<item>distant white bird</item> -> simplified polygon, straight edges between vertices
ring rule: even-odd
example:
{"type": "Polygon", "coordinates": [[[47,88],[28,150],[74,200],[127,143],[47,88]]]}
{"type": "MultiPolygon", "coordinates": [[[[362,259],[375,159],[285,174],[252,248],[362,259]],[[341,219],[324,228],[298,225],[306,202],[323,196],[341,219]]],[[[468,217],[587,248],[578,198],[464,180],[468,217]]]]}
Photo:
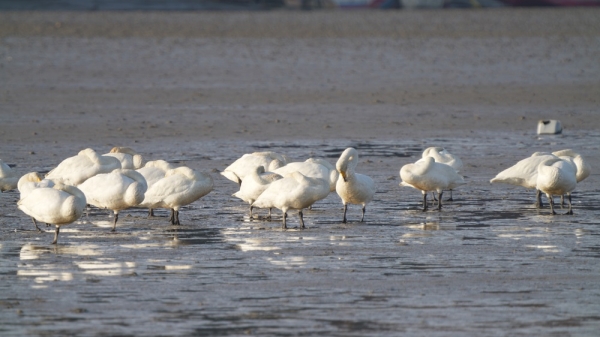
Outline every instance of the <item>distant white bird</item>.
{"type": "Polygon", "coordinates": [[[6,164],[5,162],[0,159],[0,192],[16,189],[19,178],[19,175],[6,164]]]}
{"type": "Polygon", "coordinates": [[[257,167],[261,166],[265,167],[265,171],[272,172],[276,169],[287,164],[287,158],[284,156],[275,152],[255,152],[250,154],[245,154],[240,158],[235,161],[221,172],[223,176],[230,180],[240,184],[246,175],[254,173],[257,167]]]}
{"type": "Polygon", "coordinates": [[[179,216],[179,209],[183,206],[187,205],[199,199],[209,193],[213,188],[213,180],[210,175],[196,171],[188,167],[182,166],[167,171],[164,178],[160,179],[151,186],[146,193],[143,201],[139,206],[151,208],[164,208],[171,209],[171,224],[176,225],[180,225],[179,216]]]}
{"type": "Polygon", "coordinates": [[[407,164],[402,167],[400,171],[400,177],[402,181],[399,186],[406,186],[421,190],[423,195],[423,211],[427,211],[427,191],[436,191],[438,194],[438,211],[442,208],[441,198],[444,190],[448,190],[453,189],[465,183],[464,178],[457,173],[455,169],[445,164],[436,163],[432,157],[426,157],[412,164],[407,164]]]}
{"type": "Polygon", "coordinates": [[[578,169],[572,164],[564,160],[557,158],[551,158],[545,160],[538,165],[537,183],[536,188],[546,194],[550,204],[552,215],[556,214],[554,208],[553,195],[568,195],[569,209],[566,214],[572,214],[571,193],[575,188],[577,184],[576,174],[578,169]]]}
{"type": "MultiPolygon", "coordinates": [[[[232,195],[250,204],[250,216],[252,219],[253,204],[256,199],[265,191],[272,182],[284,178],[280,175],[272,172],[265,172],[264,166],[259,166],[254,173],[247,175],[240,185],[240,190],[232,195]]],[[[269,208],[269,218],[271,211],[269,208]]]]}
{"type": "Polygon", "coordinates": [[[96,151],[90,148],[82,150],[76,156],[70,157],[64,160],[55,168],[46,175],[46,178],[56,181],[60,180],[65,184],[76,186],[80,184],[89,178],[98,174],[111,172],[115,169],[120,169],[121,165],[119,160],[113,157],[99,155],[96,151]]]}
{"type": "Polygon", "coordinates": [[[113,147],[109,153],[104,154],[104,156],[108,156],[116,158],[121,162],[121,168],[126,169],[134,169],[136,170],[144,166],[144,162],[143,157],[132,149],[128,147],[113,147]]]}
{"type": "Polygon", "coordinates": [[[55,183],[54,187],[42,187],[34,189],[26,196],[22,199],[18,201],[18,208],[29,216],[45,223],[56,225],[55,235],[52,244],[56,244],[61,226],[72,223],[81,217],[86,206],[86,199],[84,194],[77,188],[73,186],[60,183],[55,183]]]}
{"type": "Polygon", "coordinates": [[[344,206],[343,223],[347,222],[346,214],[348,203],[353,204],[362,205],[362,213],[361,222],[363,222],[367,204],[373,199],[375,192],[375,184],[371,177],[354,172],[358,163],[358,152],[353,148],[347,148],[341,155],[336,164],[337,171],[339,172],[339,177],[336,186],[336,192],[340,197],[344,206]]]}
{"type": "MultiPolygon", "coordinates": [[[[141,168],[137,170],[146,180],[148,187],[148,189],[161,179],[165,177],[166,172],[176,167],[175,165],[171,164],[164,160],[157,160],[153,161],[149,161],[141,168]]],[[[149,207],[149,212],[148,216],[150,217],[154,216],[153,209],[149,207]]]]}
{"type": "Polygon", "coordinates": [[[317,201],[327,197],[330,192],[329,182],[324,179],[307,177],[298,172],[294,172],[289,176],[272,182],[253,204],[253,206],[261,208],[270,208],[274,207],[280,209],[283,213],[283,219],[282,228],[286,229],[287,210],[299,210],[300,228],[305,228],[303,218],[303,209],[308,207],[317,201]]]}
{"type": "Polygon", "coordinates": [[[127,209],[131,207],[138,206],[144,199],[144,195],[147,189],[147,184],[143,176],[135,170],[123,169],[116,169],[111,172],[96,175],[88,179],[77,187],[85,194],[88,204],[95,206],[99,208],[108,209],[114,211],[114,219],[112,231],[115,231],[118,218],[119,211],[127,209]]]}
{"type": "MultiPolygon", "coordinates": [[[[24,199],[34,190],[38,188],[51,188],[55,185],[54,181],[48,179],[44,179],[40,173],[36,172],[31,172],[21,176],[18,182],[17,187],[20,193],[20,200],[24,199]]],[[[41,232],[41,229],[38,227],[36,219],[32,217],[32,220],[37,230],[41,232]]]]}
{"type": "Polygon", "coordinates": [[[544,152],[535,152],[529,157],[521,160],[514,165],[502,171],[496,175],[497,176],[489,181],[492,183],[504,183],[523,187],[527,189],[536,189],[536,207],[540,208],[543,206],[541,198],[541,192],[537,188],[537,177],[539,164],[549,159],[557,159],[558,157],[550,153],[544,152]]]}
{"type": "MultiPolygon", "coordinates": [[[[463,163],[459,157],[450,153],[442,147],[430,147],[425,149],[422,154],[422,158],[431,157],[438,163],[442,163],[450,166],[455,169],[459,173],[463,166],[463,163]]],[[[452,191],[450,189],[450,197],[447,201],[453,201],[452,191]]]]}

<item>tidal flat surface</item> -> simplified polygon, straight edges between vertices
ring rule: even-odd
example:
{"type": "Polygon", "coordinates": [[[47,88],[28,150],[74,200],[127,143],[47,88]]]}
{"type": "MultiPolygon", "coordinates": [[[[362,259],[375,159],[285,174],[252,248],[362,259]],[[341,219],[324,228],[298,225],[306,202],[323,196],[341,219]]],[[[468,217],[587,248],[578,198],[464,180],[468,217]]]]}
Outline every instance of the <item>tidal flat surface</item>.
{"type": "MultiPolygon", "coordinates": [[[[93,209],[78,222],[62,228],[58,245],[51,245],[53,228],[38,234],[29,218],[16,208],[17,192],[0,193],[0,334],[4,336],[91,335],[95,336],[164,335],[378,336],[400,335],[429,336],[533,336],[595,336],[600,329],[600,200],[597,157],[600,133],[570,131],[561,136],[539,137],[530,133],[488,133],[452,138],[424,139],[262,142],[143,143],[136,149],[150,160],[164,158],[211,173],[216,182],[214,191],[181,211],[181,226],[169,226],[167,210],[160,210],[149,220],[145,209],[132,209],[121,212],[116,233],[111,233],[112,216],[107,210],[93,209]],[[217,173],[246,152],[269,150],[285,153],[295,161],[318,156],[333,162],[348,145],[358,148],[361,158],[357,171],[374,177],[378,190],[374,201],[367,207],[366,222],[360,223],[360,206],[349,207],[349,224],[341,223],[342,205],[335,192],[304,212],[307,229],[299,231],[297,215],[290,212],[287,230],[281,230],[281,214],[276,209],[270,222],[264,210],[257,210],[258,219],[249,219],[247,205],[232,196],[237,186],[217,173]],[[571,147],[590,160],[595,172],[579,185],[573,197],[574,215],[549,215],[549,208],[534,209],[534,192],[506,185],[489,185],[492,176],[535,151],[553,151],[571,147]],[[424,147],[440,145],[462,158],[467,185],[453,191],[454,202],[446,201],[442,210],[421,211],[421,195],[418,191],[399,187],[399,167],[417,159],[424,147]]],[[[56,164],[46,159],[37,162],[14,157],[15,168],[49,169],[56,164]]],[[[49,144],[48,153],[58,154],[53,161],[75,154],[82,142],[72,147],[49,144]]]]}

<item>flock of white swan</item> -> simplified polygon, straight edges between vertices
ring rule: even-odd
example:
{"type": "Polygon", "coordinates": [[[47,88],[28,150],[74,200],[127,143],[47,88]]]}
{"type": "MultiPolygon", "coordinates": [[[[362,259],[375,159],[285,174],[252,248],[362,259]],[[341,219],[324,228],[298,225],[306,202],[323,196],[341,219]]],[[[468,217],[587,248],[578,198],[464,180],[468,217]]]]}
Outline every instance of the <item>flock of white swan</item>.
{"type": "MultiPolygon", "coordinates": [[[[171,209],[170,223],[179,225],[179,209],[201,198],[213,190],[212,176],[185,166],[177,167],[164,160],[144,161],[141,155],[126,147],[115,147],[108,153],[102,155],[89,148],[80,151],[77,155],[64,160],[44,176],[36,171],[20,176],[0,159],[0,191],[18,189],[20,196],[17,207],[31,218],[39,231],[37,221],[56,226],[53,244],[57,243],[60,227],[78,220],[89,205],[114,211],[113,232],[115,230],[119,212],[132,207],[148,208],[151,216],[153,208],[171,209]]],[[[286,156],[275,152],[256,152],[244,155],[220,172],[223,176],[239,185],[239,191],[232,195],[250,204],[250,218],[254,208],[270,209],[277,208],[283,212],[282,228],[286,228],[287,213],[291,210],[299,211],[300,228],[304,228],[303,211],[335,191],[343,203],[343,220],[345,224],[348,204],[361,205],[363,222],[367,204],[373,199],[376,189],[373,178],[356,172],[359,157],[356,148],[347,148],[340,156],[335,166],[325,160],[312,158],[302,162],[290,162],[286,156]]],[[[572,214],[571,193],[579,182],[589,176],[591,168],[581,155],[571,150],[563,150],[552,153],[537,152],[498,174],[491,182],[511,184],[537,190],[537,206],[542,208],[541,193],[545,193],[550,203],[551,213],[555,214],[553,196],[567,196],[569,207],[567,214],[572,214]]],[[[440,147],[430,147],[423,152],[421,159],[400,169],[401,186],[407,186],[422,191],[424,212],[428,209],[427,192],[437,192],[437,209],[441,211],[443,191],[450,191],[464,184],[465,180],[459,173],[463,164],[459,158],[440,147]]]]}

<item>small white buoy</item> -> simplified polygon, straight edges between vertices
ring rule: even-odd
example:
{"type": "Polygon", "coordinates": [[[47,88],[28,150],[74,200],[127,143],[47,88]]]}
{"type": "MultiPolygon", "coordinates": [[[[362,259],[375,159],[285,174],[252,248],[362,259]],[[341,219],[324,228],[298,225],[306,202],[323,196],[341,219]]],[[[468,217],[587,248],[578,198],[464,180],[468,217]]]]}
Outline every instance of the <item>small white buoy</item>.
{"type": "Polygon", "coordinates": [[[540,120],[538,123],[537,132],[538,136],[540,134],[561,134],[562,132],[562,126],[560,121],[556,120],[540,120]]]}

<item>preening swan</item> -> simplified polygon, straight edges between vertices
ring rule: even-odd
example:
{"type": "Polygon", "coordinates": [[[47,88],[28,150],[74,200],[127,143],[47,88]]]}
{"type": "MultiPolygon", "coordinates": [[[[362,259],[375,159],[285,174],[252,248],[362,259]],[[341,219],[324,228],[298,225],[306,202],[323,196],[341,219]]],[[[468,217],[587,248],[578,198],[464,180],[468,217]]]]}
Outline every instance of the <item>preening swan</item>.
{"type": "Polygon", "coordinates": [[[448,190],[453,189],[465,183],[464,178],[457,173],[453,168],[445,164],[436,163],[432,157],[426,157],[412,164],[407,164],[402,167],[400,171],[400,177],[402,181],[399,186],[409,186],[421,190],[423,195],[423,211],[427,210],[427,191],[436,191],[438,194],[438,211],[442,208],[441,198],[444,190],[448,190]]]}
{"type": "Polygon", "coordinates": [[[179,216],[179,209],[183,206],[187,205],[199,199],[209,193],[213,188],[213,180],[211,176],[194,170],[188,167],[182,166],[170,170],[166,172],[165,177],[157,181],[147,190],[143,201],[139,206],[151,208],[164,208],[171,209],[171,224],[176,225],[180,225],[179,216]]]}
{"type": "MultiPolygon", "coordinates": [[[[459,173],[463,166],[461,159],[457,156],[450,153],[442,147],[430,147],[425,149],[422,154],[422,158],[431,157],[438,163],[440,163],[448,165],[455,169],[459,173]]],[[[450,197],[447,201],[453,201],[452,191],[450,189],[450,197]]]]}
{"type": "Polygon", "coordinates": [[[113,147],[110,152],[103,156],[108,156],[116,158],[121,162],[121,168],[126,169],[134,169],[136,170],[144,166],[144,161],[141,155],[136,152],[132,149],[128,147],[113,147]]]}
{"type": "MultiPolygon", "coordinates": [[[[272,182],[284,178],[280,175],[272,172],[265,172],[264,166],[258,166],[253,174],[246,175],[240,186],[240,190],[232,195],[250,204],[250,216],[252,219],[253,204],[256,199],[265,191],[272,182]]],[[[270,215],[270,208],[269,210],[269,217],[270,215]]]]}
{"type": "Polygon", "coordinates": [[[143,176],[135,170],[123,169],[116,169],[109,173],[99,174],[88,179],[77,187],[85,194],[88,204],[95,206],[99,208],[108,209],[114,211],[114,219],[112,231],[115,231],[118,218],[119,211],[139,205],[144,199],[144,195],[147,189],[147,184],[143,176]]]}
{"type": "Polygon", "coordinates": [[[575,188],[577,184],[576,174],[577,168],[569,162],[558,158],[551,158],[544,161],[538,165],[537,183],[536,188],[546,194],[550,204],[552,215],[556,214],[554,208],[553,195],[559,195],[561,196],[566,194],[568,198],[569,208],[568,212],[565,214],[572,214],[571,193],[575,188]]]}
{"type": "Polygon", "coordinates": [[[536,189],[536,207],[542,208],[541,192],[536,188],[537,184],[538,165],[548,159],[555,159],[559,158],[550,153],[544,152],[535,152],[529,157],[519,161],[514,165],[498,173],[495,178],[491,179],[489,183],[504,183],[524,187],[527,189],[536,189]]]}
{"type": "Polygon", "coordinates": [[[362,205],[362,213],[361,222],[363,222],[367,204],[372,200],[375,192],[375,185],[373,180],[368,176],[354,172],[358,162],[358,152],[353,148],[347,148],[341,155],[336,164],[337,171],[339,172],[339,177],[336,186],[336,192],[340,197],[344,206],[343,219],[343,223],[347,222],[346,214],[348,204],[353,204],[362,205]]]}
{"type": "Polygon", "coordinates": [[[65,184],[76,186],[80,184],[89,178],[98,174],[111,172],[115,169],[120,169],[121,165],[120,161],[114,157],[102,156],[92,149],[88,148],[80,151],[76,156],[70,157],[64,160],[55,168],[46,175],[46,178],[51,179],[56,181],[59,180],[65,184]]]}
{"type": "Polygon", "coordinates": [[[19,178],[18,174],[13,170],[5,163],[0,159],[0,192],[16,189],[19,178]]]}
{"type": "Polygon", "coordinates": [[[265,167],[265,171],[272,172],[276,169],[283,166],[287,163],[287,158],[284,156],[275,152],[255,152],[250,154],[245,154],[240,158],[235,161],[221,172],[223,176],[230,180],[240,184],[246,175],[253,173],[257,167],[261,166],[265,167]]]}
{"type": "MultiPolygon", "coordinates": [[[[145,178],[147,183],[148,189],[161,179],[165,177],[166,172],[170,170],[175,168],[175,165],[171,164],[164,160],[156,160],[154,161],[149,161],[141,168],[137,170],[145,178]]],[[[150,217],[154,216],[153,208],[149,208],[148,216],[150,217]]]]}
{"type": "MultiPolygon", "coordinates": [[[[20,178],[18,182],[17,187],[20,193],[20,200],[26,198],[34,189],[41,188],[51,188],[55,185],[53,181],[48,179],[44,179],[40,173],[36,172],[31,172],[24,175],[20,178]]],[[[32,217],[32,220],[37,230],[41,232],[41,229],[38,227],[36,219],[32,217]]]]}
{"type": "Polygon", "coordinates": [[[41,187],[33,190],[17,203],[19,209],[29,216],[40,221],[56,226],[54,240],[51,244],[56,244],[61,226],[72,223],[81,217],[86,206],[86,199],[84,194],[76,187],[59,183],[55,183],[53,187],[41,187]]]}
{"type": "Polygon", "coordinates": [[[299,210],[300,228],[305,228],[303,218],[302,210],[308,207],[317,201],[327,197],[330,192],[329,182],[324,179],[307,177],[298,172],[293,172],[287,177],[272,182],[253,204],[253,206],[261,208],[270,208],[274,207],[280,209],[283,213],[283,218],[282,229],[288,228],[286,227],[287,210],[299,210]]]}

